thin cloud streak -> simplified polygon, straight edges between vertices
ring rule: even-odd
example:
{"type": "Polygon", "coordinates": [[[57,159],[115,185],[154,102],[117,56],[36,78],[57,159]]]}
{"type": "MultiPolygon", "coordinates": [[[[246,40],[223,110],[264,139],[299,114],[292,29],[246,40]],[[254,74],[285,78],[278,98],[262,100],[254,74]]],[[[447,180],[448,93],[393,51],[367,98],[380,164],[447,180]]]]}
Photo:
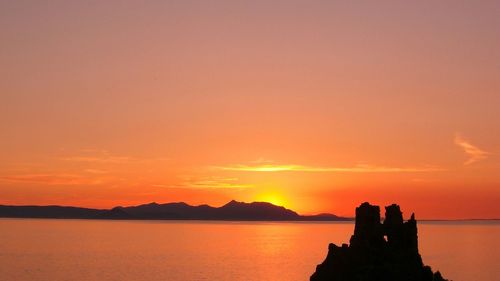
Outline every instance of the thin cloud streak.
{"type": "Polygon", "coordinates": [[[139,158],[127,156],[119,156],[111,154],[108,150],[100,150],[84,149],[81,154],[77,155],[62,157],[58,157],[59,160],[75,162],[99,163],[122,164],[127,164],[147,162],[158,161],[169,161],[171,158],[139,158]]]}
{"type": "Polygon", "coordinates": [[[468,160],[464,162],[464,165],[469,165],[471,164],[487,158],[491,153],[484,151],[472,144],[466,140],[460,135],[456,133],[454,140],[455,144],[463,149],[464,153],[469,156],[468,160]]]}
{"type": "Polygon", "coordinates": [[[103,179],[93,179],[74,174],[23,174],[21,175],[12,175],[0,176],[0,181],[6,182],[19,183],[29,183],[51,185],[94,185],[103,183],[103,179]]]}
{"type": "Polygon", "coordinates": [[[153,185],[159,187],[169,187],[180,188],[203,189],[241,189],[250,188],[254,185],[239,183],[237,178],[215,177],[209,177],[198,179],[187,178],[184,182],[178,185],[153,185]]]}
{"type": "Polygon", "coordinates": [[[62,160],[78,162],[102,163],[127,163],[133,161],[133,159],[128,157],[122,157],[106,155],[101,157],[89,156],[79,156],[67,157],[59,158],[62,160]]]}
{"type": "Polygon", "coordinates": [[[287,171],[302,172],[322,172],[345,173],[400,173],[423,172],[430,172],[443,171],[444,169],[432,166],[418,167],[389,167],[383,166],[361,165],[357,165],[353,167],[321,167],[298,165],[285,165],[264,164],[260,165],[239,165],[219,166],[213,167],[218,170],[235,171],[262,172],[283,172],[287,171]]]}
{"type": "Polygon", "coordinates": [[[108,174],[109,172],[110,171],[95,169],[85,169],[84,172],[92,174],[108,174]]]}

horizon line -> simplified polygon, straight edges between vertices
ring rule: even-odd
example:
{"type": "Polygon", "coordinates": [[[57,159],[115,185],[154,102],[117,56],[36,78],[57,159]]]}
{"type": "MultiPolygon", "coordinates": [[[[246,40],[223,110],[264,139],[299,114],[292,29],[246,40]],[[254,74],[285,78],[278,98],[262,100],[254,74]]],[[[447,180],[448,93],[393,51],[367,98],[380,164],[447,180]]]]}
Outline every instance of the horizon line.
{"type": "MultiPolygon", "coordinates": [[[[117,208],[123,208],[134,207],[153,204],[161,205],[170,204],[182,203],[192,207],[207,206],[214,208],[220,208],[234,201],[234,202],[247,204],[258,203],[266,203],[272,205],[276,207],[281,207],[294,212],[298,215],[302,217],[313,216],[328,215],[332,215],[337,217],[341,219],[347,219],[350,221],[355,221],[355,214],[352,216],[348,216],[338,215],[335,213],[325,212],[321,212],[313,214],[302,214],[295,211],[285,206],[275,204],[270,202],[264,201],[251,201],[253,202],[238,201],[233,199],[222,205],[218,207],[213,206],[206,203],[200,204],[191,204],[184,201],[175,201],[162,203],[158,203],[155,201],[150,202],[136,205],[130,205],[126,206],[118,205],[112,207],[106,208],[97,208],[80,206],[64,205],[55,204],[43,205],[26,204],[24,205],[16,205],[0,204],[0,207],[52,207],[75,208],[95,210],[107,211],[117,208]]],[[[432,222],[447,221],[451,222],[462,221],[500,221],[500,218],[441,218],[443,219],[435,218],[419,218],[418,221],[423,222],[432,222]]],[[[24,218],[22,217],[0,217],[1,218],[24,218]]],[[[277,221],[275,220],[255,220],[258,221],[277,221]]],[[[65,219],[63,218],[51,218],[54,219],[65,219]]],[[[386,217],[381,216],[381,220],[386,217]]],[[[46,219],[48,218],[39,217],[42,219],[46,219]]],[[[143,219],[146,220],[154,220],[152,219],[143,219]]],[[[287,220],[278,220],[281,221],[289,221],[287,220]]],[[[406,222],[408,220],[402,219],[406,222]]],[[[162,219],[165,220],[171,220],[169,219],[162,219]]],[[[238,219],[233,221],[239,221],[238,219]]],[[[215,221],[220,221],[218,220],[212,220],[215,221]]]]}

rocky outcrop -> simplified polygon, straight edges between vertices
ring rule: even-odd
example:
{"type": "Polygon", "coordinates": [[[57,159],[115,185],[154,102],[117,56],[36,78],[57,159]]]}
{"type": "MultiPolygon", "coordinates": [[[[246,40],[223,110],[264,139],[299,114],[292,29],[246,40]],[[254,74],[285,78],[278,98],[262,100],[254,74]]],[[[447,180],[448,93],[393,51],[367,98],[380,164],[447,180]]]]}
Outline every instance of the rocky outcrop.
{"type": "Polygon", "coordinates": [[[380,208],[365,202],[356,209],[355,231],[350,240],[350,245],[344,244],[340,247],[333,244],[329,245],[327,256],[323,263],[318,265],[314,274],[310,277],[311,281],[419,281],[446,281],[438,271],[434,273],[429,266],[424,266],[418,248],[417,223],[413,213],[407,222],[403,222],[403,217],[399,206],[395,204],[385,207],[385,220],[381,224],[380,208]]]}

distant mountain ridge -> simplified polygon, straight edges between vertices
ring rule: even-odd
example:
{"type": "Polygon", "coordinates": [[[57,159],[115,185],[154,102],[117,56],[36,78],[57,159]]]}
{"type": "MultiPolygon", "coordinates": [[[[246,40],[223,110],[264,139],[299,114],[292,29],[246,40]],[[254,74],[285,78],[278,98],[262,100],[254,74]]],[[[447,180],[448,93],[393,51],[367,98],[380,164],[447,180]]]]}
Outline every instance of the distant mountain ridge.
{"type": "Polygon", "coordinates": [[[257,202],[247,203],[233,200],[220,207],[214,207],[207,205],[192,206],[183,202],[179,202],[160,204],[155,202],[136,206],[123,207],[119,206],[111,209],[96,209],[75,207],[57,206],[12,206],[0,205],[0,217],[21,218],[56,218],[79,219],[127,219],[150,220],[217,220],[270,221],[342,221],[353,220],[350,218],[340,217],[333,214],[324,214],[303,216],[289,209],[266,202],[257,202]]]}

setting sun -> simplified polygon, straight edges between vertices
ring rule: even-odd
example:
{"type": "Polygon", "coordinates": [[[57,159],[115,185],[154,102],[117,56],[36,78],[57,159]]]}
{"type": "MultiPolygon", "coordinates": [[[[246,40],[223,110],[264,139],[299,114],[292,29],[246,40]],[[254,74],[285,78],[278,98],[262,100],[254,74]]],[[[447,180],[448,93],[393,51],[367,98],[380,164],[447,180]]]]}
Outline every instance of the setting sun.
{"type": "Polygon", "coordinates": [[[268,202],[278,206],[282,206],[287,207],[287,203],[283,196],[277,193],[264,193],[256,197],[255,201],[260,202],[268,202]]]}

